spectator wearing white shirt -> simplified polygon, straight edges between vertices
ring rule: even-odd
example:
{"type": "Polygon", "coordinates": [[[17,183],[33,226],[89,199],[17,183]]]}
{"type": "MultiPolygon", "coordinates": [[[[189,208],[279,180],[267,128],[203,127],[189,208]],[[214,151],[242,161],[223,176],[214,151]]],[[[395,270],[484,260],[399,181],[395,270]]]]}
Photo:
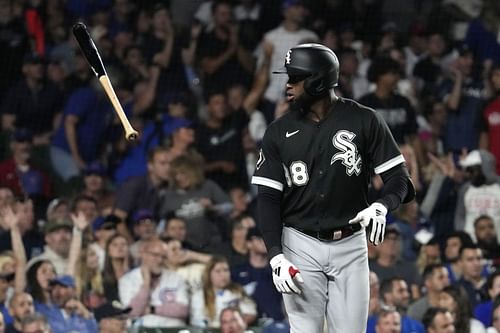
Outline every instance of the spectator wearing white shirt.
{"type": "Polygon", "coordinates": [[[124,306],[133,308],[129,315],[134,318],[140,318],[142,327],[174,327],[185,326],[188,315],[189,307],[189,300],[185,281],[175,272],[163,268],[163,262],[165,261],[167,251],[165,243],[159,240],[151,240],[143,246],[141,254],[142,264],[123,276],[119,281],[119,293],[120,299],[124,306]]]}

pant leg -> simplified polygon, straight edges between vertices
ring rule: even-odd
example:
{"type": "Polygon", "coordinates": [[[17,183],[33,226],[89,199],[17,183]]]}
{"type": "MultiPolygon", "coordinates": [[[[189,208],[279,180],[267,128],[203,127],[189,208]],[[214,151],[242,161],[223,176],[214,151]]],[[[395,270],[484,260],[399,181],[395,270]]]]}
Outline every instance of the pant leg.
{"type": "Polygon", "coordinates": [[[57,173],[64,181],[68,181],[70,178],[74,177],[79,176],[80,172],[78,167],[72,158],[71,154],[57,147],[51,146],[50,151],[50,155],[53,168],[57,173]]]}
{"type": "Polygon", "coordinates": [[[329,333],[365,333],[367,323],[369,300],[369,272],[367,246],[364,228],[352,236],[337,242],[331,243],[330,252],[332,266],[330,271],[326,272],[330,278],[328,284],[327,320],[329,333]]]}
{"type": "Polygon", "coordinates": [[[283,235],[283,254],[288,260],[297,266],[305,283],[299,285],[302,291],[301,295],[291,294],[283,294],[284,304],[289,320],[292,333],[322,333],[325,315],[327,299],[327,278],[321,266],[322,259],[326,259],[328,252],[322,249],[322,244],[316,240],[300,233],[294,229],[290,228],[284,228],[283,235]]]}

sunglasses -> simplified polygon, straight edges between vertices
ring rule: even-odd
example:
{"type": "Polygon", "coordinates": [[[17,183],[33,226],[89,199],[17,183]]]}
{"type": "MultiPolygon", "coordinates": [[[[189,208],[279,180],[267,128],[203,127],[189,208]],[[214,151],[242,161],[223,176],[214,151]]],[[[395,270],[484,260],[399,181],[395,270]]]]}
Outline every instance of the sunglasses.
{"type": "Polygon", "coordinates": [[[15,278],[15,273],[10,273],[8,274],[0,274],[0,279],[2,279],[6,281],[7,282],[12,282],[15,278]]]}

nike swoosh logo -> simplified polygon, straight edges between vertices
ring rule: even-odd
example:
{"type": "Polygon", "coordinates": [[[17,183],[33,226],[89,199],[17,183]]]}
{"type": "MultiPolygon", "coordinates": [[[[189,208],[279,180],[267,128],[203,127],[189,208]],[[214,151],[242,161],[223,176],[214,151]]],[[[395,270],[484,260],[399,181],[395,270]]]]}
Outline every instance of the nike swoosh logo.
{"type": "Polygon", "coordinates": [[[286,138],[288,138],[298,133],[300,130],[295,130],[297,131],[291,132],[289,133],[287,130],[286,134],[286,138]]]}

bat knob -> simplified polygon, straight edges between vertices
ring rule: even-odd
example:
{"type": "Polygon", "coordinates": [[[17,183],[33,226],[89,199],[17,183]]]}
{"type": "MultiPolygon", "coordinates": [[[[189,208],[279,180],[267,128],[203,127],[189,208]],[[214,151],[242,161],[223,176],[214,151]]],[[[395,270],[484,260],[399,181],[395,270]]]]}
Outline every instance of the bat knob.
{"type": "Polygon", "coordinates": [[[133,141],[137,140],[138,136],[138,132],[134,131],[134,132],[129,133],[126,135],[126,139],[129,141],[133,141]]]}

